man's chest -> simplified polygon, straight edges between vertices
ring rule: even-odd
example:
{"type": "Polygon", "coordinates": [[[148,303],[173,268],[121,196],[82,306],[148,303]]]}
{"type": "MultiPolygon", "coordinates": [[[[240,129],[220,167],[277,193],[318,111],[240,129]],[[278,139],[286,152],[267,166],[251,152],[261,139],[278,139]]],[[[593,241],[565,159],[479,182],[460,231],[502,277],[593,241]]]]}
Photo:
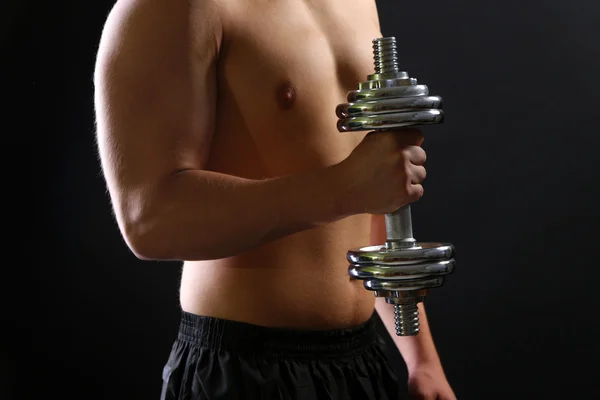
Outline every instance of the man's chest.
{"type": "Polygon", "coordinates": [[[222,73],[241,107],[245,105],[254,107],[258,100],[267,108],[294,109],[300,111],[312,112],[310,105],[315,103],[331,107],[331,102],[342,100],[347,91],[355,89],[357,83],[366,79],[367,75],[373,72],[372,40],[381,36],[375,3],[365,0],[348,2],[330,1],[319,1],[317,5],[304,1],[285,0],[257,4],[250,2],[238,11],[228,27],[220,56],[222,73]],[[293,92],[293,104],[289,104],[290,96],[290,87],[293,92]]]}
{"type": "MultiPolygon", "coordinates": [[[[346,101],[346,94],[373,72],[372,40],[381,36],[375,4],[366,0],[341,3],[337,0],[321,1],[318,7],[299,0],[262,2],[259,7],[248,1],[243,8],[238,7],[228,20],[219,57],[219,138],[239,137],[238,132],[244,132],[268,170],[280,173],[289,173],[319,165],[331,165],[347,157],[364,135],[360,134],[342,134],[336,130],[337,117],[335,111],[337,105],[346,101]]],[[[250,157],[249,146],[244,146],[244,157],[250,157]]]]}

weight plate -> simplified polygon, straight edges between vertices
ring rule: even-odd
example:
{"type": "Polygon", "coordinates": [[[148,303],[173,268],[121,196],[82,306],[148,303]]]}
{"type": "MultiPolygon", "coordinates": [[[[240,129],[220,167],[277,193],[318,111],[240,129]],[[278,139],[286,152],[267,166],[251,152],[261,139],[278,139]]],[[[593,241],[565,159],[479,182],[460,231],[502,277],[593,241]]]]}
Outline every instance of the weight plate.
{"type": "Polygon", "coordinates": [[[427,96],[429,92],[427,85],[411,85],[409,86],[398,86],[386,88],[371,89],[350,91],[347,95],[347,102],[351,103],[360,100],[370,100],[386,98],[417,96],[427,96]]]}
{"type": "Polygon", "coordinates": [[[369,280],[364,281],[364,287],[369,290],[380,290],[397,291],[418,290],[426,288],[433,288],[443,286],[443,278],[439,277],[434,278],[418,280],[399,280],[391,281],[369,280]]]}
{"type": "Polygon", "coordinates": [[[402,280],[419,278],[438,275],[447,275],[453,271],[455,264],[455,259],[445,260],[433,262],[427,262],[416,264],[390,265],[389,266],[377,265],[366,265],[354,264],[350,265],[348,271],[350,276],[359,279],[402,280]]]}
{"type": "Polygon", "coordinates": [[[415,247],[396,249],[387,249],[384,245],[374,246],[369,246],[347,252],[347,260],[352,264],[400,265],[405,264],[413,264],[428,261],[437,261],[446,260],[452,258],[454,254],[454,246],[448,243],[417,242],[415,247]]]}
{"type": "Polygon", "coordinates": [[[423,110],[385,114],[339,119],[337,123],[337,128],[340,132],[397,128],[416,125],[422,125],[437,124],[443,122],[443,112],[440,110],[431,109],[429,110],[423,110]]]}
{"type": "Polygon", "coordinates": [[[405,111],[411,111],[423,109],[440,109],[442,106],[442,98],[438,96],[421,96],[417,97],[395,98],[373,101],[369,101],[341,104],[336,107],[336,115],[340,118],[356,117],[372,115],[377,115],[387,113],[393,113],[405,111]]]}

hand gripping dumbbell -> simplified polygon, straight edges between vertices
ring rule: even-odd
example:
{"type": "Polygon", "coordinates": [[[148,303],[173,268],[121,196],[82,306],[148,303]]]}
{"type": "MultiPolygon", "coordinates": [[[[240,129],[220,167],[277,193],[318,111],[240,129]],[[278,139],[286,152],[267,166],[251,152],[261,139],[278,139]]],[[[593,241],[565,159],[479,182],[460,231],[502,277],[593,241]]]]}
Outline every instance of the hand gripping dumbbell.
{"type": "MultiPolygon", "coordinates": [[[[405,205],[398,210],[385,215],[385,221],[387,238],[385,244],[365,247],[348,251],[349,273],[352,278],[364,280],[365,288],[374,292],[375,296],[385,298],[386,302],[394,306],[397,336],[417,335],[419,331],[418,303],[424,301],[429,290],[443,284],[444,276],[452,272],[455,262],[453,258],[454,247],[447,243],[418,243],[413,237],[410,205],[405,205]]],[[[341,132],[373,130],[377,131],[392,130],[403,127],[441,123],[443,119],[442,100],[437,96],[430,96],[427,86],[417,84],[417,80],[399,69],[395,37],[373,39],[375,74],[369,75],[366,82],[358,83],[358,89],[347,93],[348,103],[338,105],[335,112],[339,118],[337,128],[341,132]]]]}

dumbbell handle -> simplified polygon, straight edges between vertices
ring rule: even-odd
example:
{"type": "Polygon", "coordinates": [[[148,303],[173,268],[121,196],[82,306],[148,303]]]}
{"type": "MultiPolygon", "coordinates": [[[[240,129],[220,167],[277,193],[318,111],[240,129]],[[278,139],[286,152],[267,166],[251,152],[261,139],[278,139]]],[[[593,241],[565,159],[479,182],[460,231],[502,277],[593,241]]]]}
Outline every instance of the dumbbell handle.
{"type": "Polygon", "coordinates": [[[413,247],[415,244],[415,240],[413,237],[411,210],[410,204],[408,204],[391,213],[385,214],[386,236],[387,236],[386,247],[391,248],[400,248],[413,247]]]}

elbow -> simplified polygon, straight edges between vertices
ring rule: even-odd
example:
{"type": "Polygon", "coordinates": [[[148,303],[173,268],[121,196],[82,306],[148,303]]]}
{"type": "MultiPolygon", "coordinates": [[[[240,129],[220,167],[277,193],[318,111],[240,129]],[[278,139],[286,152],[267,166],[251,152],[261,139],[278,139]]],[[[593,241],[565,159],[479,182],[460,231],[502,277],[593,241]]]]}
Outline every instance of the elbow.
{"type": "Polygon", "coordinates": [[[140,260],[159,261],[207,260],[215,258],[215,252],[219,252],[224,246],[218,246],[220,235],[216,235],[209,229],[200,229],[197,225],[203,225],[196,220],[192,221],[186,214],[181,212],[179,207],[171,201],[161,199],[157,196],[138,197],[138,198],[129,197],[126,201],[121,202],[121,207],[117,208],[117,217],[121,233],[130,251],[140,260]]]}
{"type": "Polygon", "coordinates": [[[170,218],[163,216],[158,216],[148,217],[122,224],[121,231],[127,245],[130,250],[138,259],[146,261],[177,261],[192,260],[196,261],[216,259],[221,257],[215,255],[215,247],[206,241],[199,238],[190,243],[190,235],[183,235],[184,230],[180,229],[169,222],[170,218]]]}
{"type": "Polygon", "coordinates": [[[164,223],[160,223],[161,219],[154,213],[147,209],[143,210],[139,206],[134,208],[130,202],[129,207],[118,210],[117,215],[118,224],[123,238],[130,251],[140,260],[156,261],[173,260],[173,251],[170,247],[168,232],[164,232],[167,228],[164,223]]]}
{"type": "Polygon", "coordinates": [[[129,249],[137,259],[144,261],[162,261],[163,256],[149,246],[146,241],[142,238],[135,237],[131,235],[125,235],[125,241],[129,249]]]}
{"type": "Polygon", "coordinates": [[[121,230],[124,239],[129,249],[138,259],[146,261],[164,261],[174,259],[173,255],[168,252],[168,245],[163,238],[167,235],[161,235],[158,227],[151,227],[149,223],[145,221],[136,221],[122,224],[121,230]]]}
{"type": "Polygon", "coordinates": [[[205,261],[217,259],[223,256],[223,251],[219,251],[219,248],[203,242],[202,240],[194,240],[194,243],[186,243],[187,239],[163,226],[154,226],[150,228],[145,224],[140,224],[129,225],[124,231],[124,238],[127,245],[131,252],[139,259],[145,261],[205,261]]]}
{"type": "Polygon", "coordinates": [[[164,212],[153,196],[149,196],[147,191],[133,191],[135,192],[122,193],[115,202],[115,214],[121,235],[130,251],[140,260],[155,261],[171,260],[173,256],[169,241],[169,233],[164,231],[168,229],[168,225],[164,223],[165,216],[160,214],[164,212]]]}

